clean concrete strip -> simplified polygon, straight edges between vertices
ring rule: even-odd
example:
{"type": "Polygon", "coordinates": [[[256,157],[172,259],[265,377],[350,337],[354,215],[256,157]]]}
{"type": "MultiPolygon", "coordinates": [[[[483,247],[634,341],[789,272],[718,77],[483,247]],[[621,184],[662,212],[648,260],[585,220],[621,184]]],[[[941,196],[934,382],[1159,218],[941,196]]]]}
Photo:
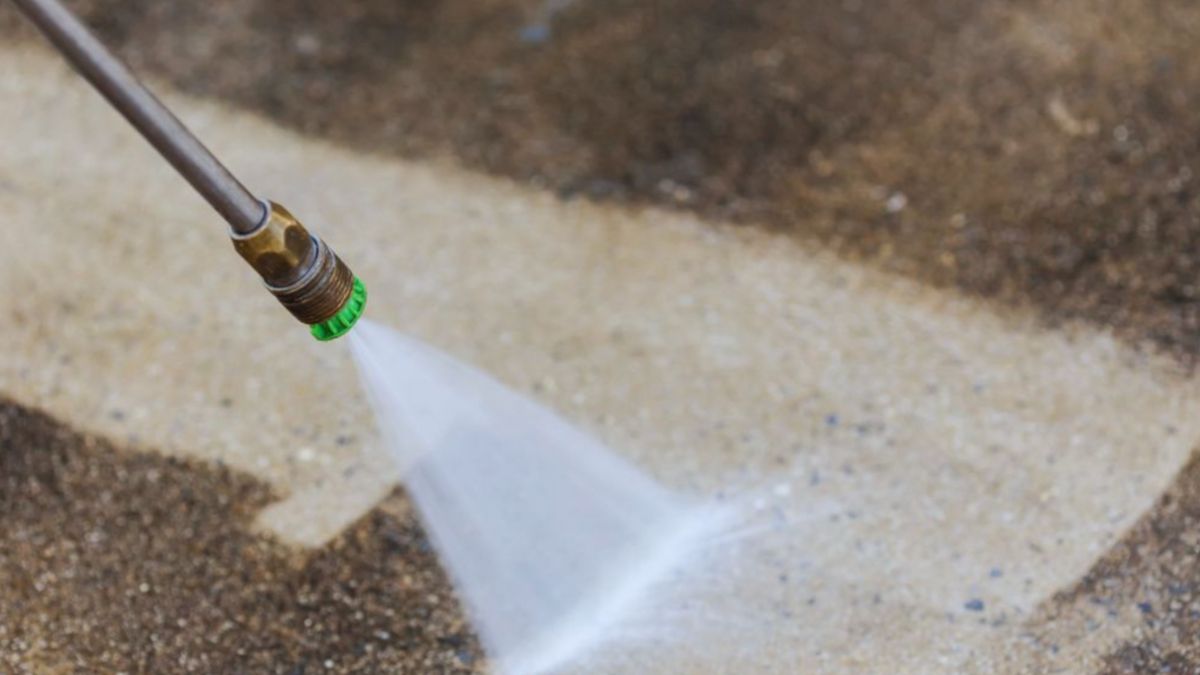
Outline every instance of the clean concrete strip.
{"type": "MultiPolygon", "coordinates": [[[[634,212],[571,202],[442,166],[379,160],[316,143],[211,104],[166,96],[247,184],[288,206],[341,252],[371,287],[370,315],[438,345],[557,408],[671,485],[710,494],[732,483],[767,486],[790,521],[789,553],[747,594],[780,599],[779,616],[759,629],[776,635],[761,667],[774,672],[959,672],[980,665],[981,649],[1055,590],[1071,582],[1152,502],[1200,438],[1200,387],[1154,358],[1134,354],[1103,334],[1078,330],[1048,332],[1015,317],[801,249],[786,239],[650,210],[634,212]]],[[[116,439],[225,463],[261,476],[292,496],[264,517],[286,539],[318,543],[374,504],[396,480],[372,448],[374,431],[343,346],[317,344],[282,311],[232,252],[219,221],[86,86],[46,53],[0,48],[0,314],[6,327],[0,354],[0,391],[116,439]]],[[[684,669],[682,656],[656,670],[684,669]]]]}

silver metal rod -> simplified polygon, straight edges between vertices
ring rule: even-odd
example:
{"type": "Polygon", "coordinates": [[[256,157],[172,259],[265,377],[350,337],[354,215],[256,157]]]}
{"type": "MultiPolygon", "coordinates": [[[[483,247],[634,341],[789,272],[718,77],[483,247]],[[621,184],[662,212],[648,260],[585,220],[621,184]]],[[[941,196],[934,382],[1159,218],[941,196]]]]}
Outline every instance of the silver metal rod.
{"type": "Polygon", "coordinates": [[[171,112],[147,89],[115,55],[111,53],[79,19],[58,0],[12,0],[48,38],[84,78],[90,82],[224,218],[236,233],[252,232],[265,218],[265,204],[253,196],[171,112]]]}

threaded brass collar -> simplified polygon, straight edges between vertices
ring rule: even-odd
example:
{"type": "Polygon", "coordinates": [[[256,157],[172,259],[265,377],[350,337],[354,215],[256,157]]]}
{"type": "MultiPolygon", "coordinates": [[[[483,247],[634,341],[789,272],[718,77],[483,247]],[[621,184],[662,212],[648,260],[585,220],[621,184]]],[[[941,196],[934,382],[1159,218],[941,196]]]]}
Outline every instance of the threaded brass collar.
{"type": "Polygon", "coordinates": [[[354,275],[329,246],[308,231],[283,207],[271,201],[263,222],[252,232],[244,234],[231,233],[235,249],[262,277],[268,290],[301,322],[312,325],[322,323],[337,315],[350,298],[353,289],[354,275]]]}

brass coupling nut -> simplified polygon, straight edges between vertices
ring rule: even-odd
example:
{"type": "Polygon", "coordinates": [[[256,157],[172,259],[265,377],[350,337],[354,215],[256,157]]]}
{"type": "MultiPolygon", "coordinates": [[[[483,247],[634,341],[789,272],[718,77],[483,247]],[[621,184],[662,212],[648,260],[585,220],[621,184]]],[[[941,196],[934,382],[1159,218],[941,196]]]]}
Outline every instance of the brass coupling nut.
{"type": "Polygon", "coordinates": [[[263,279],[268,290],[300,321],[313,327],[313,334],[320,339],[332,339],[349,330],[353,322],[333,334],[324,324],[336,319],[342,324],[347,313],[352,313],[355,320],[361,312],[361,303],[365,301],[365,291],[347,266],[326,243],[308,232],[304,226],[282,206],[270,202],[263,222],[252,232],[244,234],[233,232],[231,236],[235,249],[263,279]],[[359,304],[354,312],[347,312],[348,305],[359,304]]]}

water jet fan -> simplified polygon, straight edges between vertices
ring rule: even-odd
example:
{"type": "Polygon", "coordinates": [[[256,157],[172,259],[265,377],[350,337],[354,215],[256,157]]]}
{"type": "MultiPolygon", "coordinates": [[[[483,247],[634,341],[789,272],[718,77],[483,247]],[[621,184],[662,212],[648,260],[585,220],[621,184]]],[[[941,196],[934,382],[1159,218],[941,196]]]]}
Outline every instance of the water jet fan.
{"type": "Polygon", "coordinates": [[[402,468],[402,479],[496,669],[509,673],[536,673],[560,667],[612,637],[656,585],[722,523],[723,515],[663,487],[595,440],[490,377],[421,342],[361,318],[366,300],[366,288],[327,244],[306,230],[284,207],[255,197],[205,148],[59,0],[14,0],[59,50],[228,222],[233,245],[284,307],[322,342],[346,335],[387,448],[402,468]]]}

